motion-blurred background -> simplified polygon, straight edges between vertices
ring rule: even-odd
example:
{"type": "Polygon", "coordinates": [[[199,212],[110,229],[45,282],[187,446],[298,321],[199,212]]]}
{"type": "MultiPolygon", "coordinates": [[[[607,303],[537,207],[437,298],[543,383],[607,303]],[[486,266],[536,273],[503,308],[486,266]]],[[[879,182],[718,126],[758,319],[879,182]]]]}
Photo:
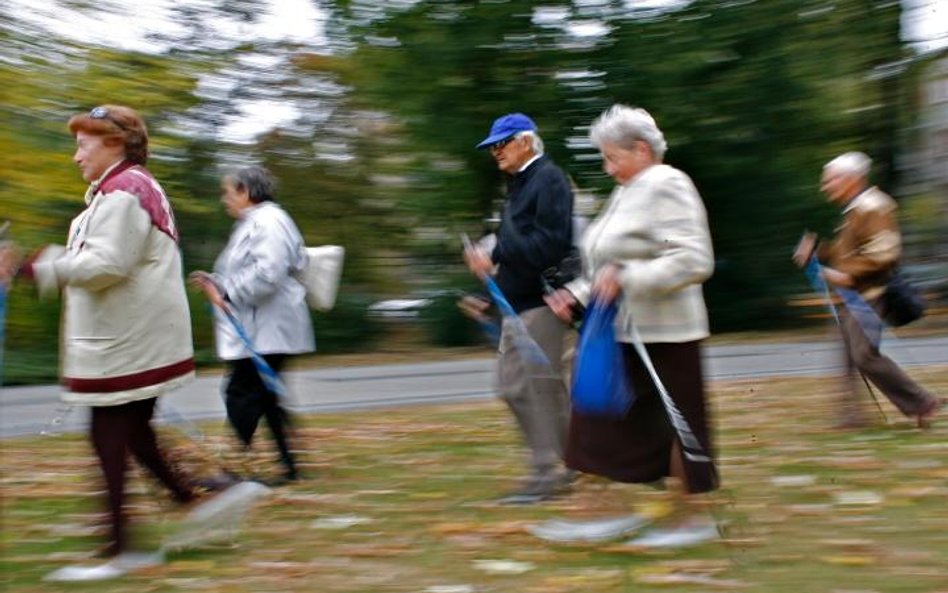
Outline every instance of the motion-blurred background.
{"type": "MultiPolygon", "coordinates": [[[[489,156],[473,149],[498,114],[521,110],[536,119],[550,155],[572,175],[579,189],[577,210],[592,217],[612,187],[586,137],[589,122],[614,101],[643,106],[655,116],[670,145],[666,160],[692,175],[709,209],[718,269],[706,288],[714,331],[771,329],[812,323],[806,282],[788,259],[803,228],[830,233],[838,214],[817,191],[821,165],[841,151],[863,150],[875,158],[874,181],[899,199],[906,244],[905,265],[937,306],[948,286],[948,0],[491,0],[369,1],[275,0],[8,0],[0,4],[0,218],[12,221],[11,236],[27,251],[49,242],[63,242],[68,222],[81,208],[84,184],[71,161],[73,142],[64,125],[70,115],[103,103],[123,103],[138,109],[149,123],[152,142],[151,168],[175,204],[186,270],[210,267],[232,224],[218,203],[218,176],[229,167],[256,162],[269,167],[282,182],[277,197],[299,223],[309,244],[337,243],[348,251],[338,308],[315,319],[320,352],[370,351],[402,336],[406,316],[427,345],[450,346],[477,343],[477,331],[453,306],[458,291],[477,288],[461,264],[458,232],[488,232],[502,200],[502,180],[489,156]]],[[[4,383],[47,382],[55,380],[59,303],[35,301],[31,287],[20,284],[9,294],[4,383]]],[[[192,310],[198,354],[203,363],[214,362],[208,309],[194,293],[192,310]]]]}

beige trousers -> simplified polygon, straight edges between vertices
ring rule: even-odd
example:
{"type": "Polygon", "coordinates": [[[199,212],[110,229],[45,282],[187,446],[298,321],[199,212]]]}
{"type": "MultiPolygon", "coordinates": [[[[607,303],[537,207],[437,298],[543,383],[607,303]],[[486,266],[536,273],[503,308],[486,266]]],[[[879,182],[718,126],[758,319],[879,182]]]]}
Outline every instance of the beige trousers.
{"type": "Polygon", "coordinates": [[[556,471],[562,464],[570,413],[569,395],[563,376],[564,339],[574,332],[559,320],[547,306],[525,310],[519,314],[530,336],[545,356],[545,361],[537,360],[530,347],[522,345],[523,339],[509,318],[504,320],[499,348],[498,380],[497,391],[512,411],[530,453],[530,464],[534,475],[543,476],[556,471]]]}

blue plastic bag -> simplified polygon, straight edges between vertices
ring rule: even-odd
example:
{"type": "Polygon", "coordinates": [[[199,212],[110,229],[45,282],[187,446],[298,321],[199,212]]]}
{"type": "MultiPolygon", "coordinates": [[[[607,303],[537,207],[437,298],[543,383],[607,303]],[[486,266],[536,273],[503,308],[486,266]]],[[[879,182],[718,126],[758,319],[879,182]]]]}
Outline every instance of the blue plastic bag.
{"type": "Polygon", "coordinates": [[[620,417],[626,414],[634,401],[635,395],[627,374],[621,347],[615,340],[614,322],[618,311],[615,302],[605,305],[593,300],[592,306],[588,308],[581,328],[574,366],[571,397],[574,410],[585,415],[620,417]]]}

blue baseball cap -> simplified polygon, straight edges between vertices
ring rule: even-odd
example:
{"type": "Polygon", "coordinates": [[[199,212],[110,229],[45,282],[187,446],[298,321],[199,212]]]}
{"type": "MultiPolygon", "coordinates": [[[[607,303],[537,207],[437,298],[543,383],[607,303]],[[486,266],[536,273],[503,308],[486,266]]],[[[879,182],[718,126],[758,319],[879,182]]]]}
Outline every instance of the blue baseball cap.
{"type": "Polygon", "coordinates": [[[493,123],[489,135],[475,147],[479,149],[487,148],[491,145],[506,139],[520,132],[527,131],[537,131],[537,126],[529,117],[521,113],[510,113],[497,118],[493,123]]]}

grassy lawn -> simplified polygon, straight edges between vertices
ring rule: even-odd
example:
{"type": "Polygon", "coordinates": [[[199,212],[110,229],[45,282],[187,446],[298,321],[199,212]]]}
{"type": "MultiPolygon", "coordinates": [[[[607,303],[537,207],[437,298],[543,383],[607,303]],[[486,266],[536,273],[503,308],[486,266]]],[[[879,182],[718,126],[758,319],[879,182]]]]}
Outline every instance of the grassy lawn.
{"type": "MultiPolygon", "coordinates": [[[[275,591],[476,593],[499,592],[697,592],[735,590],[762,593],[946,593],[948,583],[948,414],[929,431],[919,431],[883,402],[891,424],[857,432],[831,432],[833,391],[838,383],[831,378],[797,378],[714,383],[711,388],[724,489],[715,494],[716,515],[728,523],[726,540],[684,551],[646,554],[622,548],[621,543],[550,544],[527,533],[527,526],[549,519],[611,516],[636,510],[659,516],[668,509],[666,493],[643,486],[619,485],[584,476],[570,495],[535,507],[500,507],[491,500],[515,486],[524,460],[509,413],[497,402],[312,416],[301,419],[297,442],[308,479],[277,490],[252,511],[237,539],[170,554],[170,563],[115,580],[85,585],[44,583],[41,576],[65,563],[83,563],[102,538],[96,534],[99,482],[89,447],[80,435],[4,440],[0,459],[3,529],[0,544],[0,584],[9,592],[95,591],[99,593],[168,591],[271,592],[275,591]]],[[[137,476],[132,480],[134,537],[143,546],[157,546],[179,515],[150,482],[137,476]]],[[[194,469],[212,464],[219,453],[231,458],[220,421],[202,425],[207,437],[199,449],[170,428],[165,436],[194,469]]],[[[948,394],[948,368],[912,369],[912,374],[937,393],[948,394]]],[[[248,464],[263,474],[272,469],[271,451],[261,450],[248,464]]]]}

